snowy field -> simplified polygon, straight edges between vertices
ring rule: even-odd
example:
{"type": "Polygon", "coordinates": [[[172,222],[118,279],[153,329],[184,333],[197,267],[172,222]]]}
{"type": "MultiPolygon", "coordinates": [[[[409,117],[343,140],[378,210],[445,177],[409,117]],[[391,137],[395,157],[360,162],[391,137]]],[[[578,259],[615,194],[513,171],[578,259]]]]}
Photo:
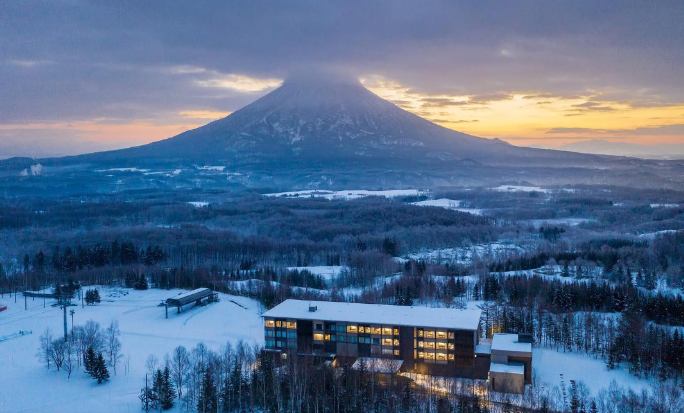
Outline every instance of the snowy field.
{"type": "Polygon", "coordinates": [[[265,196],[292,198],[304,198],[308,197],[323,198],[331,200],[336,199],[344,200],[355,199],[370,196],[395,197],[400,196],[417,196],[423,194],[421,190],[408,189],[406,190],[386,190],[382,191],[360,190],[347,190],[337,191],[315,190],[310,190],[265,194],[265,196]]]}
{"type": "Polygon", "coordinates": [[[563,381],[568,387],[570,380],[583,381],[588,387],[594,397],[603,388],[607,389],[613,379],[622,387],[629,388],[638,393],[643,389],[648,389],[650,385],[649,381],[631,376],[623,367],[609,371],[602,359],[595,359],[590,356],[573,353],[558,352],[553,349],[545,348],[533,348],[533,376],[539,385],[547,388],[560,387],[560,374],[563,374],[563,381]]]}
{"type": "Polygon", "coordinates": [[[412,205],[421,206],[430,206],[439,207],[451,210],[469,213],[475,215],[482,215],[483,211],[481,209],[469,208],[460,208],[461,202],[462,201],[443,198],[441,199],[420,201],[418,202],[411,203],[412,205]]]}
{"type": "Polygon", "coordinates": [[[346,267],[340,266],[309,266],[307,267],[288,267],[288,270],[296,270],[300,271],[306,270],[315,275],[321,276],[325,280],[329,280],[333,279],[339,275],[340,271],[346,267]]]}
{"type": "Polygon", "coordinates": [[[529,223],[536,228],[544,226],[556,225],[567,226],[577,226],[583,223],[588,222],[595,222],[595,219],[579,218],[559,218],[555,219],[546,219],[528,220],[529,223]]]}
{"type": "Polygon", "coordinates": [[[550,190],[541,188],[542,187],[530,186],[505,185],[489,189],[498,192],[538,192],[545,193],[550,192],[550,190]]]}
{"type": "MultiPolygon", "coordinates": [[[[31,331],[32,333],[0,342],[0,370],[5,378],[0,389],[0,412],[140,412],[139,392],[144,385],[147,355],[154,354],[161,360],[177,346],[182,345],[190,349],[200,342],[216,350],[230,341],[234,346],[239,340],[263,345],[263,326],[258,303],[249,299],[220,294],[221,301],[204,307],[186,306],[183,313],[177,314],[175,309],[169,309],[169,319],[164,319],[164,309],[156,306],[163,300],[179,294],[182,290],[153,290],[143,291],[127,290],[130,294],[109,296],[110,291],[101,291],[103,302],[96,306],[75,307],[74,323],[81,326],[89,319],[99,322],[104,329],[113,320],[118,320],[121,333],[123,361],[117,368],[117,376],[110,367],[110,382],[99,385],[81,370],[73,372],[70,380],[64,371],[49,370],[35,357],[39,344],[39,338],[48,326],[57,338],[63,330],[63,314],[58,308],[44,307],[42,299],[28,300],[29,309],[25,311],[22,297],[15,303],[6,296],[0,300],[8,304],[8,309],[0,313],[0,337],[14,335],[20,331],[31,331]]],[[[68,321],[71,328],[71,316],[68,321]]]]}

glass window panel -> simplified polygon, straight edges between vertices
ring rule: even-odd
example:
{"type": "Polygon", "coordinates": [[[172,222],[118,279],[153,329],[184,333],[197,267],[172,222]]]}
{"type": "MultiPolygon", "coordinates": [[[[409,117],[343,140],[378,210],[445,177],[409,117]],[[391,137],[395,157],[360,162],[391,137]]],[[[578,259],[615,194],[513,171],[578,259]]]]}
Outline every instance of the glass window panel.
{"type": "Polygon", "coordinates": [[[357,326],[353,325],[348,325],[346,331],[349,333],[358,333],[357,326]]]}
{"type": "Polygon", "coordinates": [[[418,352],[418,358],[422,358],[421,359],[425,357],[425,353],[423,352],[418,352]]]}
{"type": "Polygon", "coordinates": [[[400,344],[398,339],[394,339],[393,341],[393,345],[395,346],[399,346],[400,344]]]}
{"type": "Polygon", "coordinates": [[[446,339],[447,335],[446,336],[446,331],[437,331],[436,334],[436,338],[439,339],[446,339]]]}
{"type": "Polygon", "coordinates": [[[393,340],[391,339],[387,338],[382,340],[382,345],[388,346],[392,346],[393,344],[393,340]]]}
{"type": "Polygon", "coordinates": [[[346,342],[346,336],[340,335],[338,336],[337,337],[337,341],[340,342],[346,342]]]}
{"type": "Polygon", "coordinates": [[[383,328],[382,330],[382,334],[385,335],[392,335],[392,329],[390,328],[383,328]]]}
{"type": "Polygon", "coordinates": [[[446,353],[437,353],[436,358],[439,361],[446,361],[447,357],[446,353]]]}
{"type": "Polygon", "coordinates": [[[274,320],[267,320],[266,323],[266,327],[271,327],[271,328],[275,327],[275,323],[274,320]]]}
{"type": "Polygon", "coordinates": [[[444,343],[438,342],[440,343],[436,343],[436,348],[442,350],[446,350],[447,346],[446,343],[444,343]]]}
{"type": "Polygon", "coordinates": [[[377,327],[373,327],[372,330],[372,334],[376,335],[380,335],[381,333],[381,328],[377,327]]]}
{"type": "Polygon", "coordinates": [[[425,330],[425,338],[435,338],[435,334],[434,330],[425,330]]]}
{"type": "Polygon", "coordinates": [[[276,321],[276,327],[281,327],[281,321],[276,321]]]}
{"type": "Polygon", "coordinates": [[[455,345],[453,343],[449,343],[449,350],[455,350],[455,345]]]}
{"type": "Polygon", "coordinates": [[[313,338],[314,338],[315,341],[323,341],[324,339],[324,335],[322,334],[314,334],[313,338]]]}
{"type": "Polygon", "coordinates": [[[400,354],[399,350],[394,350],[394,354],[395,356],[399,356],[400,355],[399,352],[400,354]]]}
{"type": "Polygon", "coordinates": [[[399,330],[400,329],[397,328],[393,329],[394,336],[395,335],[399,335],[399,330]]]}
{"type": "Polygon", "coordinates": [[[454,360],[454,354],[449,354],[448,357],[449,360],[454,360]]]}
{"type": "Polygon", "coordinates": [[[454,339],[455,336],[453,332],[449,332],[448,334],[448,338],[450,339],[454,339]]]}
{"type": "Polygon", "coordinates": [[[297,323],[295,322],[287,322],[287,328],[290,329],[296,329],[297,327],[297,323]]]}
{"type": "Polygon", "coordinates": [[[435,358],[435,353],[430,352],[426,352],[425,355],[425,359],[430,360],[434,360],[435,358]]]}
{"type": "Polygon", "coordinates": [[[435,343],[433,342],[425,342],[425,348],[434,349],[435,347],[435,343]]]}

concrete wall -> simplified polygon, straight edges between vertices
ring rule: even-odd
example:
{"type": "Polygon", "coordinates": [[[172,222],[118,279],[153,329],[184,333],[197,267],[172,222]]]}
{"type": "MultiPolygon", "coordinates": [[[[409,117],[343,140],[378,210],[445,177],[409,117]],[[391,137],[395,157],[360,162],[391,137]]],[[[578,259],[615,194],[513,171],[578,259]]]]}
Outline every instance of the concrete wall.
{"type": "Polygon", "coordinates": [[[525,383],[524,377],[522,374],[512,373],[494,372],[490,371],[489,374],[490,385],[493,391],[498,392],[508,393],[523,394],[525,383]]]}

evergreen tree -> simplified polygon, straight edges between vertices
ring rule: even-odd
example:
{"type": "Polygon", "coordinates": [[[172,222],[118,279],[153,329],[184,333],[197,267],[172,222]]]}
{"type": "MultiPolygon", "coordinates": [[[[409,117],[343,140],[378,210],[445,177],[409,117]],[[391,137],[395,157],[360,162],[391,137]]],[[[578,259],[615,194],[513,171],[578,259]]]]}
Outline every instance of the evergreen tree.
{"type": "Polygon", "coordinates": [[[93,376],[95,368],[96,358],[96,356],[94,350],[92,346],[89,346],[86,352],[84,362],[85,372],[92,376],[93,376]]]}
{"type": "Polygon", "coordinates": [[[653,290],[656,288],[656,284],[655,273],[651,271],[647,271],[646,274],[644,282],[644,287],[649,290],[653,290]]]}
{"type": "Polygon", "coordinates": [[[217,411],[217,400],[216,388],[213,379],[212,369],[208,369],[204,371],[204,375],[202,381],[202,385],[198,399],[197,406],[197,413],[213,413],[217,411]]]}
{"type": "Polygon", "coordinates": [[[153,396],[156,401],[160,403],[163,396],[163,375],[161,370],[157,369],[153,376],[152,386],[152,390],[153,396]]]}
{"type": "Polygon", "coordinates": [[[168,365],[164,368],[163,375],[162,385],[161,392],[160,403],[163,410],[168,410],[174,407],[174,400],[176,396],[173,384],[171,378],[171,373],[168,365]]]}
{"type": "Polygon", "coordinates": [[[598,413],[599,411],[595,400],[592,400],[590,406],[590,408],[589,413],[598,413]]]}
{"type": "Polygon", "coordinates": [[[98,384],[100,384],[104,381],[106,381],[110,378],[108,371],[103,355],[100,352],[95,361],[93,366],[92,373],[93,379],[97,380],[98,384]]]}

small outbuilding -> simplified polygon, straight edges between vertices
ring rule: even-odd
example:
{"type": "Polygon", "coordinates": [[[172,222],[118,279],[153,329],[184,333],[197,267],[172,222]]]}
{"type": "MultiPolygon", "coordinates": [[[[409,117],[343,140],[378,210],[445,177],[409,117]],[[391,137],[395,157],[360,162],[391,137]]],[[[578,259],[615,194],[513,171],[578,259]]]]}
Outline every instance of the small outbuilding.
{"type": "Polygon", "coordinates": [[[514,393],[523,394],[525,384],[531,384],[532,380],[532,337],[528,334],[494,334],[490,348],[488,349],[491,353],[491,361],[489,373],[489,382],[492,390],[497,392],[514,393]]]}

